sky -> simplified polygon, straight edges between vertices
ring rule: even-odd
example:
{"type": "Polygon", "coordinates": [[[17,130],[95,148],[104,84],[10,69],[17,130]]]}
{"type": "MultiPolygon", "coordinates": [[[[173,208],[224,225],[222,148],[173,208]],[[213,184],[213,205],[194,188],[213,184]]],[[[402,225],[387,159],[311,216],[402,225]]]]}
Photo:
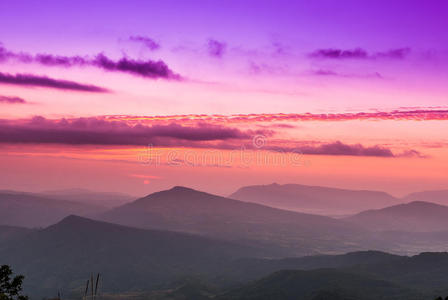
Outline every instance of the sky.
{"type": "Polygon", "coordinates": [[[448,1],[438,1],[109,1],[19,1],[0,1],[0,189],[35,191],[81,187],[94,190],[124,192],[136,195],[143,195],[176,185],[183,185],[226,196],[245,184],[296,183],[356,189],[384,190],[398,196],[415,191],[447,188],[448,154],[447,148],[448,92],[448,1]]]}

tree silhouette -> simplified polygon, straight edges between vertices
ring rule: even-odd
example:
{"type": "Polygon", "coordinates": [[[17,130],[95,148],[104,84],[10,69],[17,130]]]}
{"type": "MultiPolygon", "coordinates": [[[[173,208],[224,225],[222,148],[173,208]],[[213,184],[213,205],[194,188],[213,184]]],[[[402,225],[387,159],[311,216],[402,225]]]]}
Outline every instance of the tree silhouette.
{"type": "Polygon", "coordinates": [[[19,275],[12,278],[13,273],[11,269],[8,265],[4,265],[0,267],[0,300],[27,300],[29,297],[21,295],[22,285],[24,277],[25,276],[19,275]]]}

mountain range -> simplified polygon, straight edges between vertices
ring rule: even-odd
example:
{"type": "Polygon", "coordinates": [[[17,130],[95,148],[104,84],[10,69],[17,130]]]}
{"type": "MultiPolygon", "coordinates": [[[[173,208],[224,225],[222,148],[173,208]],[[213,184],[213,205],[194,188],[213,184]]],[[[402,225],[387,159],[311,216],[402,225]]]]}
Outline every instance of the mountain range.
{"type": "MultiPolygon", "coordinates": [[[[89,204],[87,200],[75,198],[84,191],[70,191],[49,193],[45,196],[11,191],[0,191],[0,264],[10,264],[16,272],[26,276],[25,289],[34,299],[54,295],[61,289],[69,300],[80,296],[91,273],[102,273],[102,290],[121,298],[169,300],[180,299],[279,299],[323,300],[328,298],[349,300],[392,299],[430,299],[438,293],[447,293],[448,271],[448,253],[435,253],[448,248],[448,207],[430,202],[416,201],[367,210],[347,217],[337,218],[286,210],[251,202],[232,199],[178,186],[168,190],[157,192],[112,208],[89,204]],[[359,251],[368,249],[381,251],[359,251]]],[[[96,199],[106,202],[107,195],[103,194],[96,199]]],[[[323,198],[325,193],[315,192],[323,198]]]]}
{"type": "Polygon", "coordinates": [[[400,204],[418,201],[423,202],[429,202],[441,205],[448,205],[448,190],[437,190],[412,193],[401,198],[395,197],[387,193],[379,191],[359,190],[351,190],[318,186],[311,186],[296,184],[278,184],[275,183],[267,185],[260,185],[246,186],[239,189],[228,197],[230,198],[245,201],[283,209],[322,215],[345,216],[356,214],[366,210],[379,209],[400,204]]]}
{"type": "Polygon", "coordinates": [[[328,217],[282,210],[258,204],[239,201],[206,193],[183,187],[175,187],[169,190],[157,192],[106,212],[100,218],[105,221],[140,228],[152,228],[185,232],[224,239],[259,247],[263,246],[272,250],[272,255],[303,255],[321,253],[338,253],[362,249],[363,244],[359,239],[365,234],[364,230],[358,228],[347,222],[328,217]]]}
{"type": "MultiPolygon", "coordinates": [[[[49,199],[35,194],[6,191],[0,192],[0,225],[17,226],[32,228],[51,225],[71,214],[75,214],[118,224],[146,229],[155,229],[177,231],[222,239],[256,247],[264,247],[266,256],[279,257],[297,255],[332,254],[371,249],[404,254],[413,254],[425,251],[439,251],[445,248],[448,243],[447,221],[445,217],[448,207],[422,201],[395,205],[384,208],[364,211],[348,217],[335,219],[330,217],[285,210],[250,202],[246,202],[210,194],[183,187],[175,187],[169,190],[154,193],[134,201],[129,201],[123,205],[109,209],[105,207],[88,204],[87,200],[76,199],[80,202],[69,201],[67,197],[87,192],[83,190],[56,192],[49,199]],[[57,199],[56,194],[71,194],[57,199]]],[[[99,193],[98,199],[104,199],[108,195],[99,193]]]]}

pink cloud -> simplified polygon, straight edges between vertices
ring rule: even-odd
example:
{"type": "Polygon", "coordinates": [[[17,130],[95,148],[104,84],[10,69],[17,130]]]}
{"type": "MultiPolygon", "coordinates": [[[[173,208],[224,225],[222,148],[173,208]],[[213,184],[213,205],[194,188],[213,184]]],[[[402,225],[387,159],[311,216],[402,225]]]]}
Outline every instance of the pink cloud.
{"type": "Polygon", "coordinates": [[[411,149],[403,153],[394,153],[391,149],[379,145],[369,146],[358,144],[347,144],[340,141],[332,142],[320,142],[310,145],[305,145],[299,141],[289,140],[273,140],[267,147],[263,142],[260,146],[254,142],[254,136],[265,138],[272,136],[276,132],[270,129],[256,130],[243,130],[227,125],[199,122],[193,125],[180,121],[161,124],[156,123],[149,125],[142,122],[130,122],[126,120],[112,120],[102,117],[50,120],[39,116],[29,120],[0,120],[0,143],[60,144],[73,145],[142,146],[153,145],[153,146],[232,150],[244,148],[279,152],[295,152],[301,154],[324,155],[333,155],[389,157],[407,156],[412,157],[423,157],[419,152],[411,149]]]}
{"type": "Polygon", "coordinates": [[[301,154],[322,155],[345,156],[389,157],[417,157],[421,158],[426,157],[418,151],[414,150],[407,150],[401,153],[393,153],[392,150],[383,146],[376,145],[372,146],[366,146],[359,144],[346,144],[339,141],[329,143],[325,143],[315,146],[298,146],[294,148],[292,147],[267,147],[267,149],[282,152],[295,152],[301,154]]]}
{"type": "Polygon", "coordinates": [[[109,120],[125,120],[129,122],[151,122],[160,121],[167,122],[171,121],[196,122],[202,122],[223,123],[227,124],[232,123],[241,123],[278,122],[297,122],[318,121],[327,122],[361,120],[386,120],[409,121],[447,120],[448,120],[448,110],[441,108],[435,109],[415,108],[417,109],[405,110],[382,111],[372,112],[340,113],[332,113],[318,114],[312,113],[290,114],[278,113],[280,114],[244,114],[222,115],[197,115],[193,114],[187,115],[155,116],[104,116],[109,120]]]}
{"type": "Polygon", "coordinates": [[[82,145],[147,145],[151,143],[156,145],[163,144],[173,144],[168,140],[201,141],[226,140],[229,139],[249,139],[252,133],[249,131],[244,132],[236,128],[226,127],[219,125],[208,124],[202,123],[195,126],[183,126],[178,124],[172,123],[164,125],[154,125],[150,126],[141,124],[131,125],[124,121],[107,121],[101,118],[86,118],[51,120],[46,119],[42,117],[34,117],[33,119],[22,121],[14,121],[0,120],[0,142],[7,143],[48,143],[82,145]]]}
{"type": "Polygon", "coordinates": [[[28,103],[25,100],[19,97],[13,96],[4,96],[0,95],[0,103],[13,104],[23,104],[28,103]]]}

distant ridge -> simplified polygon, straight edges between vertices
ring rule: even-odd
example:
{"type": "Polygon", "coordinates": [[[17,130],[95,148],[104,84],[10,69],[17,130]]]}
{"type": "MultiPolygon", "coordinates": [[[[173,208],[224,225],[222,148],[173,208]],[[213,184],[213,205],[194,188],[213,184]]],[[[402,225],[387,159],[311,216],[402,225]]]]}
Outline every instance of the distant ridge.
{"type": "Polygon", "coordinates": [[[380,208],[399,203],[398,199],[384,192],[379,191],[357,190],[351,190],[317,186],[311,186],[296,184],[287,184],[281,185],[275,183],[268,185],[256,185],[243,187],[228,197],[238,200],[257,203],[283,209],[319,214],[330,215],[344,215],[356,213],[367,209],[380,208]]]}
{"type": "Polygon", "coordinates": [[[45,227],[59,221],[70,214],[85,215],[83,216],[93,215],[104,211],[104,208],[91,204],[67,200],[57,200],[53,198],[30,193],[14,192],[0,192],[0,225],[6,225],[31,228],[38,227],[45,227]]]}
{"type": "Polygon", "coordinates": [[[58,200],[71,201],[79,202],[94,205],[110,208],[125,204],[134,200],[138,198],[131,195],[126,194],[122,193],[112,192],[106,192],[92,191],[87,189],[79,188],[73,188],[69,189],[55,190],[45,191],[40,193],[36,193],[36,195],[41,195],[41,196],[58,200]]]}
{"type": "Polygon", "coordinates": [[[448,207],[434,203],[419,201],[415,201],[409,203],[397,205],[376,210],[368,210],[347,218],[345,220],[373,230],[382,231],[409,231],[420,232],[443,231],[448,231],[448,207]]]}
{"type": "Polygon", "coordinates": [[[403,198],[406,202],[417,201],[425,201],[434,203],[442,205],[448,205],[448,190],[431,190],[429,191],[417,192],[409,194],[403,198]]]}

